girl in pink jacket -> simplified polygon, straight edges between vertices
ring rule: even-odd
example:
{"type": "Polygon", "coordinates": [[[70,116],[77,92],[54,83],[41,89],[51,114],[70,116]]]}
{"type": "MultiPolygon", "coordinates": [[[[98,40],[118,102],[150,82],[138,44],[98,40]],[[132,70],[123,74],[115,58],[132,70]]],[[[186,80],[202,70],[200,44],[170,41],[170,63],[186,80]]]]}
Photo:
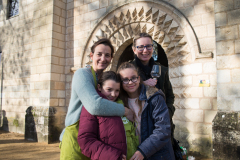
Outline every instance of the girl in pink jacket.
{"type": "MultiPolygon", "coordinates": [[[[126,137],[123,123],[121,117],[115,116],[104,116],[106,117],[98,116],[92,116],[83,106],[81,113],[80,118],[78,138],[78,142],[80,146],[82,153],[93,160],[126,160],[127,148],[126,137]]],[[[107,99],[111,101],[117,101],[119,95],[121,78],[114,72],[112,71],[104,72],[98,82],[98,92],[100,96],[107,99]]]]}

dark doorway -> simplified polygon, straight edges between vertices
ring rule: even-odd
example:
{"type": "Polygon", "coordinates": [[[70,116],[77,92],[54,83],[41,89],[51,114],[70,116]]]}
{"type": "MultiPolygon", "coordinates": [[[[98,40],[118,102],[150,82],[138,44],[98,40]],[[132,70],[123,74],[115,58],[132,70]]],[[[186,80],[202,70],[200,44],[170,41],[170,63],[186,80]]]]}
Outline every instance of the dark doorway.
{"type": "MultiPolygon", "coordinates": [[[[168,67],[168,60],[165,52],[163,48],[158,43],[154,41],[154,47],[153,56],[152,56],[156,62],[158,62],[162,65],[168,67]]],[[[126,47],[126,48],[121,55],[118,61],[117,68],[124,62],[130,61],[134,59],[134,53],[132,49],[132,44],[130,44],[130,45],[126,47]]]]}

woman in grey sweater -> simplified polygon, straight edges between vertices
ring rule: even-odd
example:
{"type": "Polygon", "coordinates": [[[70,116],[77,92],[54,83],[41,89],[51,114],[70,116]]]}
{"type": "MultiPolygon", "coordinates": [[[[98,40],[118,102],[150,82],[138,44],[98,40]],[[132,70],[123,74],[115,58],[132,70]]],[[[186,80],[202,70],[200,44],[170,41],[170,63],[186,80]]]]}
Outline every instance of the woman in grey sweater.
{"type": "MultiPolygon", "coordinates": [[[[65,126],[67,127],[72,125],[78,122],[81,111],[83,105],[89,113],[93,115],[104,116],[122,116],[124,115],[131,120],[133,119],[133,113],[129,109],[124,107],[122,104],[118,104],[102,98],[98,94],[96,91],[96,86],[97,80],[110,63],[113,56],[114,49],[111,43],[108,39],[104,38],[94,43],[92,47],[91,46],[91,51],[90,56],[92,60],[92,68],[81,68],[77,70],[74,74],[72,81],[72,86],[71,97],[65,121],[65,126]]],[[[62,132],[60,136],[60,141],[63,141],[60,145],[61,151],[61,157],[65,157],[60,159],[66,159],[67,156],[64,155],[68,154],[72,154],[64,151],[66,147],[65,144],[70,142],[64,142],[64,138],[65,128],[62,132]]],[[[68,146],[67,149],[71,150],[68,146]]],[[[77,141],[77,136],[76,139],[77,141]]]]}

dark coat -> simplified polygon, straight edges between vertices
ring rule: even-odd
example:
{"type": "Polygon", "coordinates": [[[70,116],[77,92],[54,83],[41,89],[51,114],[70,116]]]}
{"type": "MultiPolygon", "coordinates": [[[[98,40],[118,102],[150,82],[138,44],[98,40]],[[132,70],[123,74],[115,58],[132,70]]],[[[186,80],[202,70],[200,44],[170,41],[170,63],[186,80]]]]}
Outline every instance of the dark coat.
{"type": "Polygon", "coordinates": [[[147,99],[146,93],[146,89],[144,85],[142,85],[141,92],[141,93],[138,100],[145,101],[145,102],[141,116],[141,143],[138,147],[138,150],[143,154],[145,159],[152,160],[175,160],[174,154],[171,141],[171,130],[170,119],[167,106],[165,102],[165,97],[162,91],[160,90],[148,98],[147,99]]]}
{"type": "MultiPolygon", "coordinates": [[[[168,107],[169,111],[170,118],[171,124],[171,130],[173,134],[174,130],[175,127],[172,121],[172,118],[174,114],[175,110],[174,104],[174,100],[175,96],[174,97],[172,86],[170,80],[169,81],[168,68],[166,67],[161,65],[161,76],[157,79],[157,82],[156,86],[157,88],[162,90],[166,97],[166,103],[168,107]]],[[[155,63],[152,57],[149,62],[149,67],[144,66],[139,59],[135,56],[135,58],[131,63],[133,64],[138,68],[140,76],[143,81],[147,80],[150,78],[152,78],[151,75],[152,66],[156,64],[159,65],[161,64],[155,63]]]]}
{"type": "Polygon", "coordinates": [[[82,152],[85,156],[89,157],[93,160],[122,160],[122,154],[126,155],[127,149],[127,147],[125,131],[123,123],[121,117],[113,116],[111,117],[107,116],[103,117],[99,116],[94,116],[92,115],[83,107],[81,112],[79,125],[78,142],[80,146],[82,152]]]}

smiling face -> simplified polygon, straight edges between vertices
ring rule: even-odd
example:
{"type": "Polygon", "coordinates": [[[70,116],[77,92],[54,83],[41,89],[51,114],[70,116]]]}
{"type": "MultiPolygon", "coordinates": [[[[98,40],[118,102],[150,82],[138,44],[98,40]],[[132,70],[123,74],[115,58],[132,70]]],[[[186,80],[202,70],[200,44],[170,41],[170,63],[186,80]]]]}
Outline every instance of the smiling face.
{"type": "Polygon", "coordinates": [[[102,94],[106,96],[108,100],[112,101],[116,101],[119,95],[120,89],[120,83],[116,82],[113,80],[106,80],[103,85],[102,88],[98,83],[98,89],[102,94]]]}
{"type": "Polygon", "coordinates": [[[121,77],[122,80],[127,79],[132,79],[138,77],[137,81],[135,82],[130,81],[126,84],[125,85],[122,81],[122,86],[125,91],[126,91],[130,98],[136,98],[140,95],[138,95],[138,90],[140,83],[140,78],[135,70],[131,68],[128,68],[121,70],[119,73],[121,77]]]}
{"type": "Polygon", "coordinates": [[[139,51],[137,48],[137,46],[142,46],[151,45],[153,44],[152,40],[148,37],[143,37],[138,39],[137,38],[135,46],[132,47],[133,51],[144,65],[147,65],[149,61],[152,56],[153,51],[153,47],[151,50],[147,50],[146,46],[143,51],[139,51]]]}
{"type": "Polygon", "coordinates": [[[112,58],[111,53],[111,49],[110,47],[103,44],[99,44],[99,45],[95,47],[94,53],[93,54],[91,51],[90,56],[93,62],[92,68],[93,66],[94,71],[102,71],[107,68],[110,63],[112,58]]]}

